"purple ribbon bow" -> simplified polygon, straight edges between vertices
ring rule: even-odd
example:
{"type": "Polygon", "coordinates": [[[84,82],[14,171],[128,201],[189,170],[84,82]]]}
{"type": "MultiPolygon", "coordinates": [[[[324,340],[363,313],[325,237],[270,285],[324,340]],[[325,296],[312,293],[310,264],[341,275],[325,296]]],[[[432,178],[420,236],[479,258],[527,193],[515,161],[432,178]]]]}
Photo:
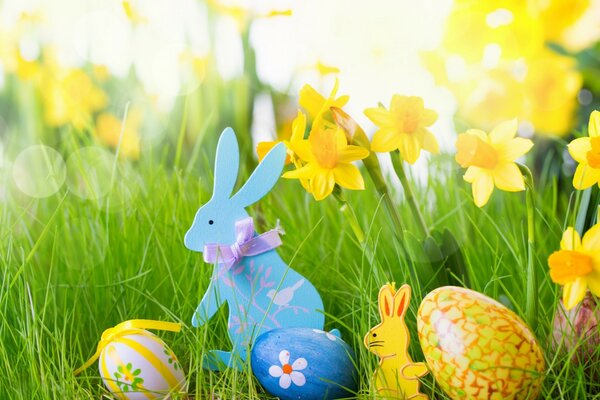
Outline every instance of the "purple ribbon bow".
{"type": "Polygon", "coordinates": [[[218,263],[225,264],[228,268],[234,265],[246,256],[254,256],[271,250],[281,245],[282,243],[280,236],[283,232],[279,226],[258,236],[254,236],[253,218],[249,217],[235,222],[236,240],[231,246],[216,244],[209,244],[205,245],[203,254],[205,262],[213,264],[218,263]]]}

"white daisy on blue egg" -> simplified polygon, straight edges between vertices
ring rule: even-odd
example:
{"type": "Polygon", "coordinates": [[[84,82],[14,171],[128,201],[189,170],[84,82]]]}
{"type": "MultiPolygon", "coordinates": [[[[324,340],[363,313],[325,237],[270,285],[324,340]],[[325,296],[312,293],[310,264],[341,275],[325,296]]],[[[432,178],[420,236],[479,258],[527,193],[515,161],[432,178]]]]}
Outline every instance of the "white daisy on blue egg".
{"type": "Polygon", "coordinates": [[[279,354],[279,360],[282,366],[276,365],[272,365],[269,369],[269,374],[275,378],[279,378],[279,384],[281,388],[286,389],[290,387],[293,382],[297,386],[302,386],[306,383],[306,379],[303,373],[299,372],[307,367],[309,362],[304,358],[298,358],[290,365],[290,354],[288,350],[282,350],[279,354]]]}

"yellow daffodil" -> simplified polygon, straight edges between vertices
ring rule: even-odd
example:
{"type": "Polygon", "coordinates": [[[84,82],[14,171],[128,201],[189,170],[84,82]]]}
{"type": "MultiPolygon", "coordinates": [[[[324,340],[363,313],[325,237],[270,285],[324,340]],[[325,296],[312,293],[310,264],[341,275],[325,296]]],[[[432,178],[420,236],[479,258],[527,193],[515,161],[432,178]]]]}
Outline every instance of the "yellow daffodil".
{"type": "Polygon", "coordinates": [[[419,157],[422,149],[434,154],[439,152],[439,146],[435,137],[427,128],[437,120],[437,113],[424,107],[423,98],[414,96],[393,95],[389,111],[383,107],[371,108],[364,111],[367,117],[377,125],[379,129],[374,135],[371,145],[371,149],[376,152],[388,152],[398,149],[402,159],[411,164],[415,163],[419,157]]]}
{"type": "Polygon", "coordinates": [[[336,79],[333,89],[327,99],[320,94],[311,86],[307,84],[303,86],[301,90],[300,89],[299,102],[300,106],[304,108],[311,120],[318,123],[318,116],[324,114],[331,107],[341,108],[349,101],[349,96],[346,95],[336,98],[338,87],[338,80],[336,79]]]}
{"type": "Polygon", "coordinates": [[[103,108],[107,101],[107,96],[100,88],[95,85],[87,74],[81,70],[77,69],[70,69],[68,70],[61,70],[55,75],[50,73],[44,80],[42,87],[42,96],[44,103],[44,116],[47,123],[51,126],[59,126],[69,123],[78,129],[83,129],[90,121],[92,113],[103,108]]]}
{"type": "Polygon", "coordinates": [[[292,179],[303,179],[308,180],[311,192],[316,200],[322,200],[331,194],[336,183],[342,187],[353,190],[364,190],[364,182],[359,170],[351,162],[366,158],[369,154],[368,150],[358,146],[347,145],[347,140],[342,128],[329,128],[319,125],[312,128],[308,140],[295,141],[290,143],[291,150],[306,164],[298,169],[285,173],[282,177],[292,179]]]}
{"type": "Polygon", "coordinates": [[[557,284],[564,285],[563,292],[563,302],[567,310],[576,306],[584,297],[588,287],[595,296],[600,296],[600,224],[597,224],[586,232],[582,240],[577,232],[570,226],[564,233],[560,245],[561,250],[554,252],[548,259],[551,279],[557,284]]]}
{"type": "Polygon", "coordinates": [[[532,123],[537,133],[547,135],[565,136],[570,133],[573,127],[578,106],[577,96],[582,87],[583,79],[581,72],[577,70],[577,63],[575,59],[562,55],[550,50],[541,51],[535,58],[527,60],[527,73],[525,79],[522,83],[522,91],[524,95],[526,107],[522,113],[523,117],[532,123]]]}
{"type": "Polygon", "coordinates": [[[226,15],[233,18],[240,32],[247,30],[252,20],[262,18],[270,18],[282,16],[292,16],[292,11],[288,9],[284,10],[273,10],[263,13],[257,13],[250,9],[235,5],[227,5],[218,0],[207,0],[207,4],[210,8],[223,15],[226,15]]]}
{"type": "Polygon", "coordinates": [[[579,190],[586,189],[597,183],[600,186],[600,111],[593,111],[589,120],[588,131],[589,137],[584,137],[573,140],[568,146],[569,152],[575,161],[579,163],[575,172],[573,182],[573,186],[579,190]]]}
{"type": "Polygon", "coordinates": [[[106,112],[99,115],[96,122],[96,134],[100,140],[111,147],[116,148],[121,140],[119,152],[122,156],[134,159],[139,158],[140,148],[140,140],[139,129],[142,119],[142,113],[137,109],[133,107],[128,114],[121,139],[121,132],[123,128],[121,120],[111,113],[106,112]]]}
{"type": "Polygon", "coordinates": [[[544,47],[544,27],[537,14],[533,12],[527,1],[515,0],[502,1],[458,0],[453,3],[452,10],[445,23],[446,28],[442,40],[442,46],[451,53],[461,55],[468,63],[478,63],[485,57],[486,49],[491,43],[501,47],[500,57],[505,60],[532,56],[544,47]]]}
{"type": "Polygon", "coordinates": [[[290,143],[303,140],[306,128],[306,116],[299,110],[298,113],[292,124],[292,132],[289,140],[283,140],[260,142],[257,146],[257,153],[260,162],[265,156],[277,143],[282,142],[286,145],[287,149],[286,165],[292,162],[296,164],[297,160],[291,148],[290,143]]]}
{"type": "Polygon", "coordinates": [[[335,75],[340,73],[340,69],[334,66],[328,65],[323,63],[319,60],[315,65],[314,68],[318,71],[319,75],[323,77],[332,74],[330,75],[335,75]]]}
{"type": "Polygon", "coordinates": [[[590,6],[590,0],[554,0],[550,1],[544,0],[529,0],[530,6],[533,5],[538,12],[544,25],[545,35],[546,39],[553,42],[564,44],[564,32],[577,21],[590,6]]]}
{"type": "Polygon", "coordinates": [[[139,24],[148,23],[148,19],[144,15],[140,14],[136,6],[130,1],[124,0],[122,3],[123,10],[127,17],[131,22],[135,24],[139,24]]]}
{"type": "MultiPolygon", "coordinates": [[[[289,140],[262,142],[257,145],[257,152],[260,162],[264,157],[277,143],[282,142],[286,145],[287,151],[287,156],[285,162],[285,164],[293,163],[297,169],[303,168],[303,163],[296,155],[292,149],[293,144],[304,140],[304,136],[306,129],[306,115],[299,110],[298,113],[292,124],[292,132],[289,140]]],[[[300,179],[301,184],[306,190],[310,192],[310,187],[308,179],[300,179]]]]}
{"type": "Polygon", "coordinates": [[[456,144],[457,149],[456,160],[463,168],[467,168],[464,178],[467,182],[472,183],[472,190],[475,203],[478,207],[485,206],[495,186],[501,190],[513,192],[525,190],[524,178],[515,161],[529,151],[533,145],[532,140],[515,137],[517,130],[517,120],[515,119],[500,124],[493,129],[489,135],[479,129],[471,129],[459,135],[456,144]]]}

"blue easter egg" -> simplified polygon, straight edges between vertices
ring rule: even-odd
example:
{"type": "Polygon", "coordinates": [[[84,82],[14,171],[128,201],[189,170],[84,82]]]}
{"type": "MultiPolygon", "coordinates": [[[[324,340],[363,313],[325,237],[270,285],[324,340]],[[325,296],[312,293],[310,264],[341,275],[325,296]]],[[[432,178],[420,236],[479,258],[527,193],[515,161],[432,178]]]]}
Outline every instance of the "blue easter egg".
{"type": "Polygon", "coordinates": [[[334,399],[348,397],[355,395],[357,388],[357,375],[354,362],[354,351],[336,334],[315,329],[305,328],[283,328],[269,331],[259,336],[254,343],[251,354],[251,364],[253,373],[265,390],[282,400],[317,399],[334,399]]]}

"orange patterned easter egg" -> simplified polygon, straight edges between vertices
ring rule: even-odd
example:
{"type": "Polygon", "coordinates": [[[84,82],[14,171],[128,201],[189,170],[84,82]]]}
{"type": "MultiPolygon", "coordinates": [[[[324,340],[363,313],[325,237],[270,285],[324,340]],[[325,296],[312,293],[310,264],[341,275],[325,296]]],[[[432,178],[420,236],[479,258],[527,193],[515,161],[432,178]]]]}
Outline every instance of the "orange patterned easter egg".
{"type": "Polygon", "coordinates": [[[439,288],[429,293],[422,302],[418,311],[418,331],[420,343],[428,365],[438,384],[453,399],[535,399],[539,394],[544,374],[545,364],[542,352],[531,330],[516,314],[498,302],[480,293],[464,288],[446,286],[439,288]]]}

